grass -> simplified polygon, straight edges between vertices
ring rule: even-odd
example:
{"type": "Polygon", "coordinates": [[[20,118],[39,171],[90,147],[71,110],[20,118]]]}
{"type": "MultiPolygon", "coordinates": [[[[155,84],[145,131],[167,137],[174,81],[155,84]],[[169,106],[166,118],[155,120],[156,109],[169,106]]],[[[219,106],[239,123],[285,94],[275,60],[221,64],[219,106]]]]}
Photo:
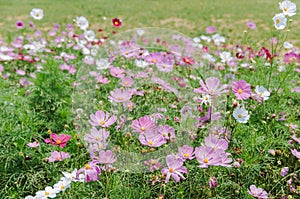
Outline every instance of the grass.
{"type": "MultiPolygon", "coordinates": [[[[213,198],[218,199],[253,198],[246,192],[250,185],[255,184],[270,192],[274,199],[290,192],[285,181],[293,176],[282,178],[280,174],[281,167],[290,166],[290,173],[299,173],[299,162],[291,153],[288,141],[292,135],[285,123],[295,123],[299,125],[300,109],[300,96],[296,93],[291,93],[290,89],[299,85],[299,75],[292,70],[298,66],[291,63],[286,72],[279,73],[266,67],[263,59],[258,58],[252,63],[255,67],[254,71],[241,68],[235,73],[236,78],[245,80],[253,86],[260,85],[268,86],[270,73],[272,93],[270,99],[259,106],[256,101],[247,101],[245,105],[251,110],[251,120],[246,124],[239,124],[229,113],[227,125],[233,133],[228,152],[232,154],[234,160],[241,158],[245,161],[240,168],[211,167],[207,169],[199,169],[196,159],[185,164],[189,171],[186,180],[176,183],[172,180],[164,186],[160,183],[151,186],[152,176],[161,173],[130,173],[119,171],[115,173],[103,172],[99,181],[88,183],[72,183],[72,187],[66,191],[57,195],[57,198],[157,198],[161,193],[167,198],[213,198]],[[208,187],[208,181],[212,176],[217,176],[219,186],[213,190],[208,187]],[[280,112],[286,114],[286,121],[278,122],[280,112]],[[277,153],[273,156],[269,154],[268,149],[275,149],[277,153]],[[282,87],[282,92],[274,92],[278,85],[282,87]],[[277,114],[274,119],[271,114],[277,114]]],[[[6,72],[13,74],[9,79],[0,78],[0,167],[0,198],[23,198],[56,183],[62,175],[61,171],[71,171],[75,168],[80,168],[90,160],[81,136],[76,129],[76,122],[72,100],[74,89],[71,85],[77,78],[58,68],[62,61],[55,60],[52,56],[46,56],[43,70],[34,81],[35,86],[22,88],[19,83],[20,76],[14,75],[16,66],[31,72],[35,70],[34,64],[17,61],[3,63],[6,72]],[[45,159],[50,156],[51,151],[58,150],[58,147],[47,145],[42,140],[49,137],[49,130],[58,133],[70,134],[72,138],[66,147],[62,150],[70,153],[72,159],[67,159],[62,162],[48,163],[45,159]],[[40,147],[32,149],[26,146],[27,143],[39,139],[40,147]]],[[[276,2],[255,0],[251,1],[239,0],[192,1],[166,0],[139,1],[135,0],[119,1],[77,1],[32,1],[0,0],[0,11],[2,20],[0,24],[0,38],[5,39],[16,36],[14,24],[17,19],[30,21],[29,12],[33,7],[42,8],[45,14],[44,20],[34,23],[43,30],[49,29],[52,23],[66,24],[77,16],[86,16],[94,29],[103,28],[107,34],[111,31],[110,18],[122,17],[124,25],[119,32],[138,27],[161,27],[176,30],[192,37],[202,35],[208,25],[215,25],[219,33],[227,37],[231,45],[243,42],[248,45],[260,47],[260,43],[266,42],[278,32],[270,32],[271,19],[279,10],[276,2]],[[245,42],[244,31],[248,20],[256,22],[258,28],[248,34],[245,42]],[[107,17],[107,21],[102,20],[103,15],[107,17]]],[[[184,105],[174,102],[177,98],[151,85],[142,85],[148,91],[146,99],[134,98],[135,102],[144,106],[134,112],[135,116],[142,116],[144,112],[151,111],[154,103],[150,100],[155,98],[160,105],[168,107],[168,104],[184,105]]],[[[109,85],[98,88],[94,101],[88,101],[92,107],[104,110],[110,110],[106,96],[117,84],[118,80],[112,79],[109,85]]],[[[110,128],[116,143],[134,151],[144,150],[134,138],[125,138],[122,133],[110,128]],[[132,144],[135,148],[130,148],[128,143],[132,144]]],[[[79,61],[84,57],[80,52],[64,49],[55,49],[57,54],[63,51],[77,55],[77,59],[73,61],[77,68],[83,67],[79,61]]],[[[294,25],[288,40],[300,45],[297,35],[300,28],[294,25]]],[[[235,96],[229,95],[227,101],[227,109],[232,112],[232,101],[235,96]]],[[[132,67],[132,63],[117,61],[116,65],[132,67]]],[[[206,132],[202,130],[197,137],[201,142],[206,132]]],[[[170,117],[178,116],[178,112],[169,111],[170,117]]],[[[299,23],[299,17],[295,15],[293,24],[299,23]]],[[[222,76],[230,72],[226,70],[221,72],[222,76]]],[[[181,74],[190,73],[182,69],[181,74]]],[[[168,121],[170,125],[177,125],[172,121],[168,121]]],[[[199,86],[198,81],[193,84],[199,86]]]]}

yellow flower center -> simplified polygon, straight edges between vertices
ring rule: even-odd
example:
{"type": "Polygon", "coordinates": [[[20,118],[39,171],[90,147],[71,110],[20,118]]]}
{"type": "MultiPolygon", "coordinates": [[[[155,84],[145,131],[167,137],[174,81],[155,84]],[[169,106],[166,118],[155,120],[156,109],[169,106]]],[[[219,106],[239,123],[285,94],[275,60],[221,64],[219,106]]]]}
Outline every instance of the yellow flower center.
{"type": "Polygon", "coordinates": [[[151,160],[151,164],[156,164],[156,161],[155,160],[151,160]]]}
{"type": "Polygon", "coordinates": [[[141,127],[141,130],[144,131],[147,129],[145,127],[141,127]]]}
{"type": "Polygon", "coordinates": [[[158,61],[155,59],[153,59],[152,62],[155,63],[158,61]]]}
{"type": "Polygon", "coordinates": [[[239,113],[238,118],[242,118],[242,114],[240,114],[239,113]]]}
{"type": "Polygon", "coordinates": [[[208,163],[208,159],[206,158],[204,158],[203,162],[206,163],[208,163]]]}
{"type": "Polygon", "coordinates": [[[116,21],[113,23],[117,26],[120,24],[118,23],[120,22],[116,21]]]}
{"type": "Polygon", "coordinates": [[[56,160],[58,160],[58,161],[62,159],[59,157],[57,157],[56,160]]]}
{"type": "Polygon", "coordinates": [[[39,13],[35,13],[35,16],[38,17],[39,17],[39,13]]]}
{"type": "Polygon", "coordinates": [[[63,190],[65,187],[64,185],[61,185],[60,188],[61,189],[63,190]]]}
{"type": "Polygon", "coordinates": [[[86,164],[85,167],[86,170],[89,170],[91,168],[89,164],[86,164]]]}
{"type": "Polygon", "coordinates": [[[184,157],[186,157],[186,158],[190,156],[187,152],[186,154],[185,152],[184,157]]]}
{"type": "Polygon", "coordinates": [[[51,194],[49,192],[45,192],[45,196],[49,196],[51,194]]]}
{"type": "Polygon", "coordinates": [[[174,170],[172,167],[169,169],[169,173],[170,171],[171,173],[175,171],[174,170]]]}
{"type": "Polygon", "coordinates": [[[238,89],[238,93],[240,94],[244,91],[242,89],[238,89]]]}
{"type": "Polygon", "coordinates": [[[57,140],[56,143],[57,144],[61,144],[61,140],[57,140]]]}
{"type": "Polygon", "coordinates": [[[130,84],[126,81],[126,82],[123,83],[126,85],[130,84]]]}
{"type": "Polygon", "coordinates": [[[148,141],[148,143],[151,147],[153,145],[153,141],[148,141]]]}
{"type": "Polygon", "coordinates": [[[166,137],[167,136],[165,132],[163,135],[163,137],[166,137]]]}
{"type": "Polygon", "coordinates": [[[100,121],[100,124],[103,125],[105,124],[105,121],[100,121]]]}
{"type": "Polygon", "coordinates": [[[283,10],[286,12],[288,11],[288,8],[285,7],[283,10]]]}
{"type": "Polygon", "coordinates": [[[261,98],[263,93],[263,92],[260,92],[259,94],[261,98]]]}
{"type": "Polygon", "coordinates": [[[280,19],[276,19],[276,23],[279,24],[280,23],[280,19]]]}
{"type": "Polygon", "coordinates": [[[116,98],[119,100],[123,100],[123,98],[121,97],[116,98]]]}
{"type": "Polygon", "coordinates": [[[99,137],[98,136],[95,138],[97,142],[98,140],[99,142],[99,137]]]}

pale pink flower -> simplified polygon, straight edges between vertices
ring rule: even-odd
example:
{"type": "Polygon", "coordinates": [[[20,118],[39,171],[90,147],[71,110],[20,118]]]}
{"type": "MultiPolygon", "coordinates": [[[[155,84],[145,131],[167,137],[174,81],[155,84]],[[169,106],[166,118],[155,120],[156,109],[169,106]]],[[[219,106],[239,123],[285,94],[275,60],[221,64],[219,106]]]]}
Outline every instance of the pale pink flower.
{"type": "Polygon", "coordinates": [[[137,120],[134,120],[131,127],[133,128],[134,132],[145,133],[149,131],[154,131],[155,129],[155,123],[151,118],[150,116],[144,116],[137,120]]]}
{"type": "Polygon", "coordinates": [[[150,132],[149,131],[145,133],[140,133],[139,138],[140,143],[145,146],[145,145],[151,147],[159,147],[166,143],[166,141],[162,135],[154,131],[150,132]]]}
{"type": "Polygon", "coordinates": [[[116,122],[117,118],[117,117],[113,115],[113,116],[110,117],[110,114],[101,110],[97,111],[95,112],[97,113],[90,115],[90,121],[89,121],[92,126],[100,126],[104,128],[108,127],[112,125],[116,122]]]}
{"type": "Polygon", "coordinates": [[[220,85],[220,81],[218,78],[214,77],[210,77],[205,80],[205,84],[203,80],[200,80],[199,82],[201,86],[201,87],[194,89],[194,92],[197,93],[202,94],[206,94],[210,95],[214,97],[216,96],[220,96],[224,93],[228,92],[228,86],[226,85],[220,85]]]}
{"type": "Polygon", "coordinates": [[[266,191],[265,192],[262,188],[258,188],[254,185],[251,185],[249,191],[248,189],[248,193],[254,197],[262,199],[268,199],[268,195],[266,191]]]}
{"type": "Polygon", "coordinates": [[[69,153],[63,152],[53,151],[55,152],[52,152],[50,157],[46,159],[49,161],[47,162],[61,161],[65,159],[70,157],[69,153]]]}
{"type": "Polygon", "coordinates": [[[195,158],[194,153],[194,147],[186,145],[183,146],[178,148],[178,155],[185,161],[187,159],[191,160],[195,158]]]}
{"type": "Polygon", "coordinates": [[[35,142],[29,143],[26,145],[30,147],[33,148],[40,146],[39,145],[38,141],[33,141],[35,142]]]}
{"type": "Polygon", "coordinates": [[[182,160],[177,158],[177,156],[173,155],[168,155],[166,158],[167,167],[163,168],[162,170],[162,174],[165,175],[166,175],[165,183],[169,182],[171,176],[177,182],[181,181],[179,180],[181,179],[185,180],[185,177],[181,174],[183,173],[187,174],[188,172],[188,170],[183,166],[183,162],[182,160]]]}
{"type": "Polygon", "coordinates": [[[110,91],[110,96],[107,97],[114,102],[124,102],[130,100],[132,96],[132,92],[129,90],[123,90],[118,88],[112,91],[110,91]]]}

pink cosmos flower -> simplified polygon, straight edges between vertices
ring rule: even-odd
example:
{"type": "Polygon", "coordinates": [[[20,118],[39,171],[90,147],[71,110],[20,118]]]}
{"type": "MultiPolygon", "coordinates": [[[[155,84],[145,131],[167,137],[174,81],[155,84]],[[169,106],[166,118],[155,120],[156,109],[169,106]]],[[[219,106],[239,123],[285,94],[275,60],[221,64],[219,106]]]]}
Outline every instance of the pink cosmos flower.
{"type": "Polygon", "coordinates": [[[157,132],[162,135],[165,140],[168,140],[173,141],[171,140],[175,139],[175,129],[171,127],[168,125],[159,125],[157,128],[157,132]]]}
{"type": "Polygon", "coordinates": [[[300,159],[300,151],[295,150],[297,149],[292,149],[291,151],[294,156],[299,159],[300,159]]]}
{"type": "Polygon", "coordinates": [[[47,162],[61,161],[65,159],[70,157],[69,153],[63,152],[53,151],[55,152],[52,152],[50,157],[46,159],[49,161],[47,162]]]}
{"type": "Polygon", "coordinates": [[[283,167],[281,170],[280,175],[283,177],[287,175],[289,170],[289,167],[283,167]]]}
{"type": "Polygon", "coordinates": [[[247,22],[247,27],[250,29],[256,29],[256,24],[252,22],[248,21],[250,22],[247,22]]]}
{"type": "Polygon", "coordinates": [[[145,133],[140,133],[139,138],[140,143],[145,146],[145,145],[151,147],[159,147],[166,143],[166,141],[162,135],[154,131],[150,132],[149,131],[145,133]]]}
{"type": "Polygon", "coordinates": [[[211,34],[215,32],[215,27],[213,26],[208,26],[206,29],[206,33],[209,34],[211,34]]]}
{"type": "Polygon", "coordinates": [[[262,199],[268,199],[268,195],[266,191],[265,192],[262,188],[258,188],[254,185],[251,185],[249,191],[248,189],[248,193],[254,197],[262,199]]]}
{"type": "Polygon", "coordinates": [[[15,23],[17,24],[15,24],[18,29],[23,29],[25,26],[24,22],[20,20],[15,23]]]}
{"type": "Polygon", "coordinates": [[[95,181],[99,180],[99,175],[101,172],[100,168],[98,167],[96,163],[90,162],[87,164],[82,168],[77,171],[77,175],[78,177],[80,173],[83,173],[85,177],[85,182],[95,181]]]}
{"type": "Polygon", "coordinates": [[[124,77],[123,79],[122,77],[122,86],[127,87],[131,87],[133,84],[134,83],[132,78],[128,77],[124,77]]]}
{"type": "Polygon", "coordinates": [[[40,146],[39,145],[38,141],[33,141],[35,142],[29,143],[26,145],[30,147],[33,148],[40,146]]]}
{"type": "Polygon", "coordinates": [[[125,71],[119,67],[113,67],[113,65],[110,69],[110,74],[114,77],[118,78],[122,78],[126,75],[125,74],[124,75],[125,71]]]}
{"type": "Polygon", "coordinates": [[[218,149],[225,150],[223,151],[227,150],[228,146],[228,142],[224,139],[219,139],[216,137],[212,135],[210,135],[206,137],[204,141],[205,146],[211,147],[216,151],[218,149]]]}
{"type": "Polygon", "coordinates": [[[105,170],[111,167],[112,167],[112,165],[117,159],[116,155],[114,154],[113,153],[111,150],[107,150],[107,151],[102,150],[100,151],[99,151],[97,156],[92,155],[93,160],[92,162],[97,164],[101,164],[105,167],[102,168],[105,170]]]}
{"type": "Polygon", "coordinates": [[[163,53],[159,52],[153,52],[151,53],[145,57],[145,61],[148,62],[148,63],[153,65],[154,64],[161,63],[161,62],[163,58],[163,53]]]}
{"type": "Polygon", "coordinates": [[[195,158],[194,153],[194,147],[186,145],[183,146],[178,148],[178,155],[183,158],[181,159],[184,161],[188,159],[191,160],[195,158]]]}
{"type": "Polygon", "coordinates": [[[300,143],[300,138],[297,138],[295,134],[292,136],[293,141],[294,139],[299,145],[300,143]]]}
{"type": "Polygon", "coordinates": [[[155,172],[154,171],[159,169],[159,168],[163,166],[163,165],[159,163],[160,158],[156,159],[151,159],[147,161],[144,161],[144,165],[146,166],[150,166],[150,168],[149,168],[151,172],[155,172]]]}
{"type": "Polygon", "coordinates": [[[196,158],[200,164],[199,167],[202,168],[208,168],[208,166],[218,166],[221,164],[222,160],[219,154],[213,149],[215,148],[204,146],[200,146],[195,149],[195,154],[196,158]]]}
{"type": "Polygon", "coordinates": [[[100,75],[96,77],[96,81],[97,83],[106,84],[110,83],[110,80],[107,78],[101,75],[100,75]]]}
{"type": "Polygon", "coordinates": [[[85,135],[83,139],[89,143],[95,143],[102,142],[106,142],[106,141],[109,136],[109,132],[104,129],[97,130],[97,129],[93,127],[90,132],[90,133],[85,135]]]}
{"type": "Polygon", "coordinates": [[[62,134],[58,135],[54,133],[51,133],[50,135],[50,139],[48,138],[44,140],[47,143],[49,143],[54,146],[58,145],[61,147],[59,148],[64,148],[69,140],[71,139],[71,136],[67,134],[62,134]]]}
{"type": "Polygon", "coordinates": [[[213,178],[210,178],[208,183],[210,188],[210,189],[215,188],[218,186],[217,178],[215,177],[211,177],[213,178]]]}
{"type": "Polygon", "coordinates": [[[173,179],[177,182],[179,182],[181,178],[182,179],[184,180],[186,178],[181,174],[183,173],[187,174],[188,172],[188,170],[183,166],[183,162],[182,160],[177,158],[177,156],[173,155],[168,155],[166,158],[167,167],[163,168],[162,170],[162,174],[165,175],[166,175],[165,183],[169,182],[170,177],[172,176],[173,179]]]}
{"type": "Polygon", "coordinates": [[[131,127],[133,128],[134,132],[143,133],[149,132],[150,131],[154,131],[155,129],[155,123],[151,118],[150,116],[144,116],[139,119],[132,122],[132,126],[131,127]]]}
{"type": "Polygon", "coordinates": [[[112,125],[116,122],[117,118],[117,117],[113,115],[113,116],[110,117],[110,115],[107,111],[106,114],[104,111],[100,110],[98,111],[95,112],[97,113],[90,115],[90,121],[89,121],[92,126],[100,126],[104,128],[108,127],[112,125]]]}
{"type": "Polygon", "coordinates": [[[244,100],[250,97],[252,93],[251,92],[251,85],[247,83],[247,82],[243,80],[239,80],[238,82],[232,82],[232,90],[238,100],[244,100]]]}
{"type": "Polygon", "coordinates": [[[203,94],[207,94],[213,96],[211,97],[220,96],[224,93],[228,92],[228,86],[226,85],[220,85],[220,81],[218,78],[214,77],[210,77],[205,80],[205,84],[202,79],[199,82],[201,86],[201,87],[194,89],[195,94],[196,93],[203,94]]]}
{"type": "Polygon", "coordinates": [[[107,97],[114,102],[125,102],[131,99],[132,95],[132,92],[129,90],[123,90],[119,88],[116,89],[112,91],[110,91],[110,96],[107,97]]]}

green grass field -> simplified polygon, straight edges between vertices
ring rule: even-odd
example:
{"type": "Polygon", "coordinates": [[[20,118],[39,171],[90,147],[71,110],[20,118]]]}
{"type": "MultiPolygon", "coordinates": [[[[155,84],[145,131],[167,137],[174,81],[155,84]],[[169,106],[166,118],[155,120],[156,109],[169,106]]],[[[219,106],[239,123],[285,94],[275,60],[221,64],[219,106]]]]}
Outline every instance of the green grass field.
{"type": "MultiPolygon", "coordinates": [[[[1,0],[0,3],[1,20],[0,25],[0,32],[3,37],[6,33],[15,31],[14,24],[16,20],[31,20],[29,14],[32,8],[36,7],[44,9],[45,17],[42,21],[38,22],[39,27],[49,28],[52,24],[57,23],[64,24],[68,23],[77,16],[86,16],[96,31],[99,28],[104,29],[110,25],[110,21],[103,21],[102,17],[105,16],[108,20],[115,17],[123,18],[124,26],[121,31],[141,27],[160,27],[173,29],[181,32],[189,36],[197,36],[205,32],[206,27],[212,25],[217,27],[217,31],[228,37],[230,41],[240,42],[243,34],[243,31],[247,29],[246,24],[247,21],[252,21],[256,23],[258,28],[253,33],[254,36],[261,36],[262,39],[268,40],[272,35],[269,28],[273,25],[272,18],[278,11],[278,5],[275,1],[269,0],[255,0],[251,1],[245,0],[205,0],[201,1],[197,0],[192,0],[186,1],[176,0],[172,1],[168,0],[128,0],[124,1],[120,0],[107,1],[103,0],[89,0],[85,1],[73,0],[66,1],[56,0],[35,1],[27,0],[21,1],[15,0],[5,1],[1,0]]],[[[299,42],[297,39],[297,34],[300,30],[299,21],[300,17],[297,15],[293,18],[296,21],[291,29],[293,30],[290,36],[291,41],[299,42]]]]}

